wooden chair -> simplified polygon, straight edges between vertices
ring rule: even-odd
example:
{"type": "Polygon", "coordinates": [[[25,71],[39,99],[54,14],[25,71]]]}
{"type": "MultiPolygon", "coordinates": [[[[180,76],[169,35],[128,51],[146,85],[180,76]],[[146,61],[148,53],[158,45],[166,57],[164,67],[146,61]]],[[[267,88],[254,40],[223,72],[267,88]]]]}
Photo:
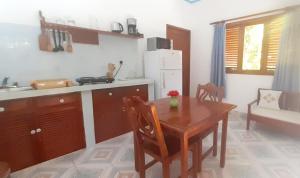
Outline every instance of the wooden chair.
{"type": "MultiPolygon", "coordinates": [[[[217,154],[217,150],[218,144],[217,146],[218,138],[218,124],[217,124],[212,128],[207,130],[202,134],[200,136],[200,141],[199,145],[200,149],[199,153],[200,157],[199,162],[199,171],[201,171],[202,167],[202,161],[212,152],[213,152],[213,156],[216,156],[217,154]],[[213,133],[213,144],[206,152],[202,154],[202,140],[210,134],[213,133]]],[[[215,86],[214,84],[209,83],[205,85],[201,85],[199,84],[197,89],[196,98],[197,98],[202,101],[208,100],[214,102],[222,102],[222,100],[224,97],[224,88],[215,86]]]]}
{"type": "Polygon", "coordinates": [[[11,169],[10,168],[8,164],[4,162],[0,162],[0,178],[9,178],[10,176],[11,169]]]}
{"type": "MultiPolygon", "coordinates": [[[[129,97],[131,98],[124,97],[123,100],[127,113],[128,117],[134,132],[134,136],[136,139],[137,146],[134,150],[138,152],[138,159],[140,178],[145,178],[145,171],[154,164],[158,162],[162,162],[163,172],[163,178],[170,178],[170,163],[175,159],[179,157],[181,152],[180,147],[180,143],[179,139],[171,136],[165,136],[161,128],[156,108],[153,104],[148,104],[143,101],[140,97],[129,97]],[[146,153],[154,158],[153,160],[146,164],[145,163],[145,153],[146,153]]],[[[193,165],[189,172],[195,178],[197,177],[198,161],[199,157],[198,152],[199,148],[198,145],[199,141],[195,139],[190,141],[190,148],[193,154],[193,165]]]]}

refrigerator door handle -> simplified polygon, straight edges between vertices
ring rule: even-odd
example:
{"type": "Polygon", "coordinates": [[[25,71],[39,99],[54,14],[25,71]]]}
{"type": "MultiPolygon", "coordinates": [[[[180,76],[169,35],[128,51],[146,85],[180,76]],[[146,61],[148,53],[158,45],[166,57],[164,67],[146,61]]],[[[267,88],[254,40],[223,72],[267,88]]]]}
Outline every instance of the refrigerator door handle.
{"type": "Polygon", "coordinates": [[[166,87],[165,78],[165,73],[163,71],[163,89],[167,88],[166,87]]]}
{"type": "Polygon", "coordinates": [[[164,70],[166,67],[166,63],[165,65],[166,61],[165,63],[165,58],[162,58],[163,68],[164,70]]]}

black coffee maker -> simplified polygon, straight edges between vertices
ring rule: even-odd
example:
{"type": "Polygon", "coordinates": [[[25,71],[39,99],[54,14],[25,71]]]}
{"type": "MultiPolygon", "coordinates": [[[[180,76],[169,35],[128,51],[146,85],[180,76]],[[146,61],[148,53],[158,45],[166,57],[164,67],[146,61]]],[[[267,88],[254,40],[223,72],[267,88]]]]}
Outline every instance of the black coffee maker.
{"type": "Polygon", "coordinates": [[[128,30],[128,34],[133,35],[137,35],[139,34],[137,28],[137,20],[134,18],[128,18],[127,21],[128,30]]]}

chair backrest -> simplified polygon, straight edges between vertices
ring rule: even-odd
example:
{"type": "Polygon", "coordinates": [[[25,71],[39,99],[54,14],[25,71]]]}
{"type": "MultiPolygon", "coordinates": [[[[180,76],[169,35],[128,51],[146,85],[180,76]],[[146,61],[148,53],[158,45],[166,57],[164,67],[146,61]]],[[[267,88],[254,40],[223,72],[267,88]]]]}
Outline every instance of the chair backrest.
{"type": "Polygon", "coordinates": [[[160,153],[163,158],[168,156],[168,152],[165,141],[164,137],[159,120],[156,108],[154,104],[148,104],[141,99],[141,98],[137,96],[132,96],[134,97],[125,97],[123,98],[123,102],[125,106],[127,111],[127,115],[132,127],[134,132],[136,135],[138,143],[141,147],[145,143],[149,143],[158,148],[160,152],[160,153]]]}
{"type": "Polygon", "coordinates": [[[123,106],[125,109],[127,114],[127,118],[133,131],[138,128],[137,122],[137,118],[136,103],[133,102],[132,97],[124,97],[122,98],[123,102],[123,106]]]}
{"type": "Polygon", "coordinates": [[[199,84],[197,89],[196,98],[199,98],[201,101],[208,100],[215,102],[222,102],[222,100],[224,97],[224,87],[218,87],[211,83],[209,83],[205,85],[201,85],[199,84]]]}

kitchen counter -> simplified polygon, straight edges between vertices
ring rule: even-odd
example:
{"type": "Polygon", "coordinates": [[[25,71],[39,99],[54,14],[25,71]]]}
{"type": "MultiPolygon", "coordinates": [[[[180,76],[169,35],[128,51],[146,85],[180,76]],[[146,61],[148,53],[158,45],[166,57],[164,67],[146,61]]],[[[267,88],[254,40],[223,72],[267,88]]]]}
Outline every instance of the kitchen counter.
{"type": "Polygon", "coordinates": [[[39,90],[34,90],[20,91],[0,92],[0,101],[16,99],[33,97],[51,95],[68,93],[77,92],[91,91],[93,90],[111,88],[121,87],[138,85],[149,84],[153,84],[154,82],[153,80],[149,79],[133,79],[131,80],[117,80],[112,83],[108,84],[94,84],[79,86],[75,86],[62,88],[58,88],[39,90]]]}
{"type": "MultiPolygon", "coordinates": [[[[108,84],[94,84],[79,86],[68,87],[62,88],[58,88],[38,90],[16,91],[0,92],[0,101],[19,99],[51,95],[64,94],[75,92],[79,92],[81,94],[82,110],[84,126],[86,145],[87,148],[93,147],[95,144],[95,135],[93,103],[93,90],[122,87],[127,87],[139,85],[148,85],[148,100],[154,100],[154,81],[150,79],[131,79],[129,80],[117,80],[112,83],[108,84]]],[[[0,108],[1,110],[1,105],[0,108]]]]}

